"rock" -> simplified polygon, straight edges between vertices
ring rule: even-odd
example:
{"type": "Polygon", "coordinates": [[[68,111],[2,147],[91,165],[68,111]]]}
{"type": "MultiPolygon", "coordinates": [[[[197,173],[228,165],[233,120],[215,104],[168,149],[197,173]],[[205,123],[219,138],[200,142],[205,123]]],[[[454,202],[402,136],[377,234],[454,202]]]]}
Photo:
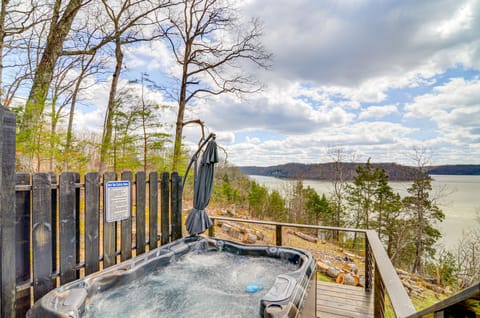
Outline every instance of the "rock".
{"type": "Polygon", "coordinates": [[[229,232],[230,231],[232,227],[229,224],[225,223],[221,225],[221,230],[225,232],[229,232]]]}
{"type": "Polygon", "coordinates": [[[237,239],[240,237],[240,232],[239,228],[235,227],[231,227],[233,228],[230,228],[229,233],[231,236],[237,239]]]}
{"type": "Polygon", "coordinates": [[[263,233],[259,231],[255,231],[255,236],[256,234],[257,239],[263,241],[264,239],[264,235],[263,233]]]}
{"type": "Polygon", "coordinates": [[[250,233],[246,235],[246,243],[250,244],[254,244],[256,241],[256,236],[252,234],[250,234],[250,233]]]}

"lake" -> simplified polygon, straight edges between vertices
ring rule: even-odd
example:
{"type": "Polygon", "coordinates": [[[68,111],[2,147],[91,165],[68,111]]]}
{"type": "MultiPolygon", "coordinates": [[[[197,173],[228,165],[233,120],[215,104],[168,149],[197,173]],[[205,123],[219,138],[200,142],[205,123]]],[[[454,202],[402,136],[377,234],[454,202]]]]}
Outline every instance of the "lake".
{"type": "MultiPolygon", "coordinates": [[[[439,197],[438,206],[445,212],[445,220],[436,227],[441,231],[443,236],[439,243],[453,251],[462,235],[462,233],[480,225],[477,217],[480,212],[480,176],[432,175],[432,189],[431,196],[439,197]]],[[[292,180],[280,179],[272,177],[250,175],[249,177],[259,183],[271,190],[277,190],[281,193],[286,193],[296,181],[292,180]]],[[[304,180],[303,182],[305,187],[309,186],[314,189],[321,195],[323,192],[327,195],[332,192],[332,181],[304,180]]],[[[411,182],[390,182],[391,187],[402,196],[406,196],[406,190],[411,184],[411,182]]]]}

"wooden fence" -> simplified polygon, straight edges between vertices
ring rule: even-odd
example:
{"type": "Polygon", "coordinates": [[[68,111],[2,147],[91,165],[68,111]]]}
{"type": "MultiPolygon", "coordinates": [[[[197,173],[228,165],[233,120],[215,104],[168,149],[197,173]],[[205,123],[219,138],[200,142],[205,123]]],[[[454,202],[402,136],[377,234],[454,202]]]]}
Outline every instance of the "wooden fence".
{"type": "Polygon", "coordinates": [[[15,116],[0,105],[0,251],[1,255],[0,272],[1,293],[0,302],[0,317],[24,317],[31,304],[52,289],[81,277],[128,259],[176,239],[182,236],[181,214],[182,208],[182,178],[177,174],[151,172],[147,175],[143,172],[134,173],[125,170],[119,177],[116,173],[108,172],[102,175],[94,171],[81,176],[75,172],[64,172],[60,176],[50,173],[15,173],[15,116]],[[120,220],[108,222],[106,206],[110,200],[121,199],[121,209],[129,213],[120,220]],[[106,186],[117,183],[129,185],[123,189],[129,193],[129,198],[110,196],[106,186]],[[118,180],[129,182],[114,182],[118,180]]]}

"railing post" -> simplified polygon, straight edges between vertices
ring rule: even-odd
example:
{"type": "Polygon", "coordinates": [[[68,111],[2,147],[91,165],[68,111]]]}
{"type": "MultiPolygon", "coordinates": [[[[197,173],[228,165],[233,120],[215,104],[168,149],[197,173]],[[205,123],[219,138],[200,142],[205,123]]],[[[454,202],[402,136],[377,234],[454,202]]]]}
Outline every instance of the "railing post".
{"type": "Polygon", "coordinates": [[[211,219],[212,223],[211,227],[208,229],[208,233],[209,237],[214,237],[215,233],[214,229],[215,225],[215,219],[211,219]]]}
{"type": "Polygon", "coordinates": [[[276,245],[278,246],[282,246],[282,226],[278,224],[275,225],[276,231],[276,245]]]}
{"type": "Polygon", "coordinates": [[[15,317],[15,291],[16,287],[15,246],[15,222],[16,218],[15,203],[15,186],[16,182],[15,178],[16,134],[16,119],[15,114],[4,107],[0,105],[0,254],[1,258],[0,263],[0,281],[1,285],[0,308],[0,316],[6,318],[11,317],[15,317]]]}

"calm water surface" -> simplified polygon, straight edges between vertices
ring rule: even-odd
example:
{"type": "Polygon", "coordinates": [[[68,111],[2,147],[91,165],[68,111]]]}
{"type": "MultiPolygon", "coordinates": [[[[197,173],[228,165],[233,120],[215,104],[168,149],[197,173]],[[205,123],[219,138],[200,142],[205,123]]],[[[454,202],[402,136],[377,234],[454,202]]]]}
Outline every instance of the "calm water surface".
{"type": "MultiPolygon", "coordinates": [[[[439,206],[445,213],[445,220],[437,226],[441,231],[443,236],[440,243],[449,249],[453,250],[462,236],[462,232],[480,226],[478,219],[478,215],[480,212],[480,176],[432,175],[432,196],[439,197],[439,206]]],[[[263,176],[255,176],[251,175],[250,177],[259,183],[270,189],[279,191],[282,193],[288,193],[295,181],[263,176]]],[[[304,180],[304,187],[309,186],[314,189],[320,194],[324,193],[327,195],[332,192],[333,187],[331,181],[304,180]]],[[[390,184],[394,190],[404,197],[407,193],[406,189],[412,184],[409,182],[391,182],[390,184]]]]}

